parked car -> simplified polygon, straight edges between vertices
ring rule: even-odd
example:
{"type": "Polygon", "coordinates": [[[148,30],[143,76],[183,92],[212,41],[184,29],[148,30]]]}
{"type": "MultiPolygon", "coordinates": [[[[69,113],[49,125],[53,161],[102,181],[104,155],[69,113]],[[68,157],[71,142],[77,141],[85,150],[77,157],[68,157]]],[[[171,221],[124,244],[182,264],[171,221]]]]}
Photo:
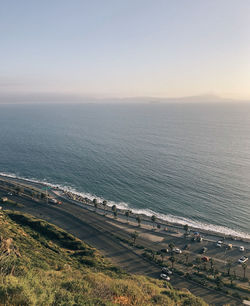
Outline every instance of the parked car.
{"type": "Polygon", "coordinates": [[[242,264],[248,261],[248,257],[244,256],[242,256],[238,261],[238,263],[242,264]]]}
{"type": "Polygon", "coordinates": [[[205,247],[203,247],[200,252],[202,254],[206,253],[208,249],[205,247]]]}
{"type": "Polygon", "coordinates": [[[160,273],[160,278],[167,281],[170,281],[170,277],[167,275],[163,273],[161,275],[160,273]]]}
{"type": "Polygon", "coordinates": [[[196,240],[198,241],[196,242],[202,242],[203,241],[203,237],[199,236],[198,236],[196,240]]]}
{"type": "Polygon", "coordinates": [[[2,197],[1,200],[2,203],[7,202],[8,202],[8,198],[6,197],[2,197]]]}
{"type": "Polygon", "coordinates": [[[183,252],[178,248],[174,248],[173,251],[174,252],[177,254],[181,254],[183,252]]]}
{"type": "Polygon", "coordinates": [[[244,246],[240,246],[239,249],[239,251],[244,252],[245,250],[244,246]]]}
{"type": "Polygon", "coordinates": [[[209,262],[209,257],[205,256],[201,258],[203,262],[209,262]]]}
{"type": "Polygon", "coordinates": [[[222,247],[222,244],[223,242],[219,240],[218,242],[217,240],[216,246],[218,247],[222,247]]]}
{"type": "Polygon", "coordinates": [[[58,203],[57,199],[53,198],[50,198],[49,201],[49,203],[56,204],[58,203]]]}
{"type": "Polygon", "coordinates": [[[163,273],[169,275],[173,274],[172,273],[172,272],[169,268],[165,267],[163,267],[162,270],[163,273]]]}
{"type": "Polygon", "coordinates": [[[168,253],[170,251],[166,248],[162,249],[159,251],[162,253],[168,253]]]}

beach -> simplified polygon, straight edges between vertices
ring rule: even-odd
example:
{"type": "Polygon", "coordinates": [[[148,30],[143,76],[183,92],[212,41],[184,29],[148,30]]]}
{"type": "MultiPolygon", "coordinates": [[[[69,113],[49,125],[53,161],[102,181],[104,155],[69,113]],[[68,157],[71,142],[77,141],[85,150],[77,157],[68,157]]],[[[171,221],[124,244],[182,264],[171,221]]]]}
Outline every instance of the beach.
{"type": "MultiPolygon", "coordinates": [[[[0,180],[5,181],[10,181],[16,184],[20,184],[28,187],[32,186],[38,190],[43,190],[44,194],[47,191],[51,196],[52,198],[56,196],[63,200],[66,198],[71,201],[77,205],[82,205],[87,208],[92,209],[94,208],[93,197],[84,196],[80,193],[66,188],[45,182],[40,182],[38,181],[20,178],[0,175],[0,180]]],[[[197,227],[193,227],[189,225],[190,233],[198,232],[205,236],[208,239],[215,241],[222,239],[227,243],[232,243],[237,246],[238,246],[245,242],[248,243],[250,242],[250,238],[246,235],[240,235],[236,232],[230,231],[230,234],[225,234],[224,232],[214,231],[214,228],[210,226],[211,229],[204,229],[204,225],[201,228],[197,227]],[[236,235],[232,235],[233,232],[236,235]]],[[[128,219],[125,215],[126,212],[129,211],[129,218],[130,222],[137,224],[136,217],[140,216],[141,221],[141,225],[146,228],[151,228],[153,223],[151,219],[152,215],[141,213],[140,211],[123,208],[118,208],[121,206],[117,205],[116,206],[112,201],[111,205],[108,201],[104,209],[103,202],[97,200],[98,204],[98,210],[105,211],[106,214],[113,215],[112,206],[115,205],[119,216],[119,219],[124,220],[128,219]]],[[[183,226],[188,223],[179,223],[167,221],[159,217],[157,219],[156,217],[155,228],[158,223],[161,227],[161,231],[168,231],[179,235],[184,233],[183,226]]],[[[155,216],[158,214],[154,214],[155,216]]]]}
{"type": "MultiPolygon", "coordinates": [[[[171,243],[183,251],[188,243],[189,247],[188,253],[191,261],[200,255],[200,249],[203,247],[209,248],[206,256],[212,257],[218,269],[224,269],[225,265],[228,260],[234,262],[233,267],[237,274],[241,275],[241,266],[236,263],[241,254],[238,250],[240,244],[245,246],[245,255],[250,256],[249,241],[239,240],[227,241],[227,239],[223,240],[223,249],[216,247],[216,241],[223,238],[212,233],[199,232],[204,239],[202,243],[191,243],[192,229],[189,238],[185,237],[183,228],[179,225],[162,223],[157,220],[156,224],[161,224],[161,228],[154,227],[147,216],[139,227],[133,216],[130,216],[128,222],[124,215],[123,211],[118,210],[117,218],[113,215],[112,208],[108,207],[104,210],[100,204],[96,207],[92,204],[88,204],[82,203],[76,199],[72,200],[70,196],[57,188],[48,190],[49,197],[62,201],[62,204],[50,204],[44,199],[34,200],[34,192],[47,190],[36,183],[32,184],[18,180],[1,178],[1,196],[6,195],[13,199],[12,200],[22,204],[20,207],[8,205],[5,207],[29,213],[37,217],[44,219],[61,227],[100,250],[102,254],[118,266],[129,272],[134,273],[142,274],[154,277],[159,277],[160,268],[156,264],[142,258],[146,250],[151,250],[157,253],[161,249],[167,249],[171,243]],[[144,246],[135,250],[131,244],[131,235],[135,230],[139,235],[137,242],[138,246],[144,246]],[[22,187],[23,194],[14,194],[16,186],[22,187]],[[25,195],[27,189],[32,189],[33,195],[25,195]],[[230,242],[233,246],[232,250],[227,250],[227,244],[230,242]]],[[[183,279],[176,275],[173,279],[173,284],[177,289],[184,282],[186,287],[192,291],[192,283],[183,279]]],[[[197,294],[203,296],[210,294],[214,297],[214,293],[209,291],[197,294]]],[[[206,289],[198,287],[196,283],[193,289],[196,287],[202,291],[206,289]]],[[[182,253],[179,257],[184,259],[182,253]]],[[[249,275],[248,269],[246,274],[249,275]]]]}

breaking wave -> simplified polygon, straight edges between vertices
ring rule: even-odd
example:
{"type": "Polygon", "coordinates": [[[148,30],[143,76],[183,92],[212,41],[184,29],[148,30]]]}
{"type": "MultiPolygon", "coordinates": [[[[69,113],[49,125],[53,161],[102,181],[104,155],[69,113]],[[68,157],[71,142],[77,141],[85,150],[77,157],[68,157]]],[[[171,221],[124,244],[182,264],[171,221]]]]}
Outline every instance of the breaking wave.
{"type": "MultiPolygon", "coordinates": [[[[227,227],[213,224],[208,224],[186,218],[181,217],[168,214],[169,215],[159,213],[150,209],[139,209],[131,207],[128,203],[122,202],[108,201],[108,206],[116,205],[117,208],[123,210],[131,210],[135,214],[139,214],[149,216],[155,215],[159,219],[167,222],[176,224],[181,225],[188,224],[190,227],[201,230],[230,236],[229,235],[241,238],[250,239],[250,234],[240,231],[231,229],[227,227]]],[[[0,172],[0,176],[15,179],[46,186],[64,191],[64,192],[69,191],[74,194],[84,197],[86,197],[92,200],[95,198],[101,203],[105,199],[96,195],[79,191],[74,188],[75,187],[64,185],[51,183],[46,180],[39,180],[35,178],[28,178],[17,175],[13,173],[8,173],[0,172]]]]}

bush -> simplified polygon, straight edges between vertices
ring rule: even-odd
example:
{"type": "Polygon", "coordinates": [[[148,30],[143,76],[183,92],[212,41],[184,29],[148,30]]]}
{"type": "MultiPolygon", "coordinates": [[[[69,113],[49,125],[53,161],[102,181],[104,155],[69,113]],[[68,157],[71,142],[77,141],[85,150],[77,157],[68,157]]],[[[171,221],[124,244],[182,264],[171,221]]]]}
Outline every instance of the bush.
{"type": "Polygon", "coordinates": [[[84,244],[73,236],[49,224],[44,221],[40,220],[34,220],[31,218],[27,216],[15,213],[9,213],[8,215],[11,219],[19,224],[26,226],[28,226],[35,231],[46,238],[56,242],[61,246],[68,249],[73,250],[78,250],[83,249],[85,248],[84,244]]]}
{"type": "Polygon", "coordinates": [[[175,269],[175,273],[181,276],[183,276],[185,273],[183,271],[175,269]]]}
{"type": "Polygon", "coordinates": [[[113,266],[112,266],[108,268],[110,271],[121,274],[122,272],[122,271],[119,267],[113,266]]]}
{"type": "Polygon", "coordinates": [[[79,256],[90,256],[94,255],[94,250],[92,249],[87,249],[83,250],[77,251],[72,254],[72,256],[76,257],[79,256]]]}
{"type": "Polygon", "coordinates": [[[148,259],[150,260],[154,259],[153,258],[152,254],[151,254],[147,252],[143,252],[142,255],[143,256],[148,259]]]}
{"type": "Polygon", "coordinates": [[[197,304],[197,299],[193,295],[173,290],[171,285],[167,282],[136,275],[129,275],[123,272],[118,268],[106,263],[96,250],[89,247],[82,242],[82,250],[68,250],[60,246],[60,242],[56,238],[52,240],[46,238],[41,228],[53,232],[55,238],[58,233],[62,239],[70,243],[79,242],[75,237],[45,222],[25,216],[18,216],[19,222],[12,222],[6,215],[5,222],[0,223],[1,236],[13,238],[15,247],[20,251],[21,257],[13,257],[9,265],[5,265],[9,274],[0,276],[0,305],[46,305],[50,306],[55,305],[128,305],[197,305],[201,306],[206,305],[199,299],[197,304]],[[27,225],[16,225],[23,220],[27,225]],[[162,293],[162,289],[169,293],[162,293]],[[170,296],[178,301],[171,300],[170,296]],[[14,266],[14,272],[10,269],[14,266]],[[29,228],[27,224],[32,224],[29,228]]]}
{"type": "Polygon", "coordinates": [[[95,267],[97,266],[97,262],[96,260],[91,258],[87,258],[83,257],[82,259],[81,257],[80,263],[87,266],[91,267],[95,267]]]}
{"type": "Polygon", "coordinates": [[[136,243],[135,247],[138,249],[145,249],[145,247],[141,245],[137,245],[136,243]]]}
{"type": "Polygon", "coordinates": [[[239,299],[241,298],[240,294],[238,292],[234,292],[233,294],[232,292],[232,296],[239,299]]]}
{"type": "Polygon", "coordinates": [[[6,286],[2,285],[0,285],[0,303],[3,305],[21,305],[25,306],[32,305],[33,303],[28,294],[25,290],[21,285],[18,285],[12,284],[11,283],[6,286]]]}
{"type": "Polygon", "coordinates": [[[189,272],[185,273],[185,278],[190,279],[192,278],[190,274],[188,273],[189,272]]]}

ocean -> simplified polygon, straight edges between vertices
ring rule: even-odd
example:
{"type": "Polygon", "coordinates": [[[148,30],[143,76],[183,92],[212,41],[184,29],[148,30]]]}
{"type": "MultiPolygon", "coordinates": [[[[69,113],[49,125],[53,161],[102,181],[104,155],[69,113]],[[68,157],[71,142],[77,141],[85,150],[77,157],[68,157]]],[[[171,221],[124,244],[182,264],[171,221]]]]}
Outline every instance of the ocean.
{"type": "Polygon", "coordinates": [[[45,182],[68,189],[93,198],[106,199],[111,205],[115,203],[121,208],[126,208],[149,215],[155,214],[162,219],[229,234],[250,238],[250,104],[233,104],[88,104],[44,104],[0,105],[0,174],[45,182]]]}

